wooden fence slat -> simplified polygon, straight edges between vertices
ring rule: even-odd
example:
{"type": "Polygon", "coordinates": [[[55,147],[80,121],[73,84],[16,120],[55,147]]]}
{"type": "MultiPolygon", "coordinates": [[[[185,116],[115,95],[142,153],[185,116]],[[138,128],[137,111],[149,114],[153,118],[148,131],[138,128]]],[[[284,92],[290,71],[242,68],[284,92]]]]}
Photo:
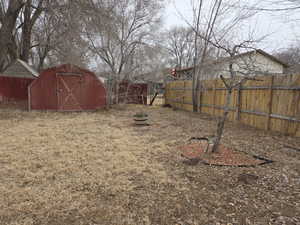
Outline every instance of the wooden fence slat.
{"type": "Polygon", "coordinates": [[[270,130],[271,120],[272,111],[273,103],[273,88],[274,80],[274,76],[272,76],[270,82],[269,95],[268,99],[269,98],[268,110],[267,123],[266,122],[267,126],[267,130],[270,130]]]}
{"type": "MultiPolygon", "coordinates": [[[[232,98],[232,103],[230,106],[230,114],[229,119],[239,121],[245,124],[268,130],[279,131],[289,134],[300,136],[299,128],[300,126],[300,120],[299,116],[300,104],[299,100],[300,96],[300,75],[294,75],[293,79],[289,76],[282,76],[270,77],[272,76],[259,77],[265,81],[261,82],[249,81],[235,89],[232,98]]],[[[198,112],[207,113],[218,116],[224,109],[225,102],[224,93],[226,89],[222,86],[220,80],[210,80],[201,83],[205,86],[199,89],[197,93],[198,112]]],[[[166,84],[165,101],[172,106],[192,111],[192,90],[191,81],[177,81],[166,84]]]]}
{"type": "Polygon", "coordinates": [[[185,95],[186,82],[184,80],[183,82],[183,88],[182,101],[182,108],[184,109],[185,95]]]}
{"type": "MultiPolygon", "coordinates": [[[[273,90],[293,90],[298,91],[300,90],[300,86],[291,87],[277,86],[273,86],[273,90]]],[[[271,87],[267,86],[254,86],[252,87],[244,87],[240,89],[242,90],[267,90],[271,87]]],[[[207,91],[216,90],[214,89],[219,90],[228,90],[225,88],[206,88],[207,91]]],[[[171,88],[168,90],[184,90],[181,88],[171,88]]],[[[185,89],[188,90],[192,90],[192,88],[187,88],[189,89],[185,89]]]]}

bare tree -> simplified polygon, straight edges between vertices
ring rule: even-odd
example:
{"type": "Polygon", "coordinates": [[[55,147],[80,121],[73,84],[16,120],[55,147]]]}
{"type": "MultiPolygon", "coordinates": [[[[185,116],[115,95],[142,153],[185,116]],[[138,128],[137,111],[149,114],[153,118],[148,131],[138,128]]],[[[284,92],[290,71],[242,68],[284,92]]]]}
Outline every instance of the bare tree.
{"type": "MultiPolygon", "coordinates": [[[[149,79],[154,78],[155,74],[163,69],[168,65],[169,61],[169,56],[167,52],[164,47],[158,41],[153,43],[148,43],[141,46],[137,49],[134,55],[132,55],[130,59],[124,68],[124,76],[126,80],[130,80],[141,79],[145,80],[149,79]],[[143,74],[148,74],[149,76],[154,75],[151,77],[144,77],[143,74]]],[[[155,38],[157,37],[152,37],[155,38]]]]}
{"type": "Polygon", "coordinates": [[[46,66],[51,66],[60,63],[72,63],[77,65],[86,67],[90,61],[90,52],[88,48],[88,40],[85,38],[83,30],[82,20],[88,12],[83,8],[82,1],[72,0],[74,1],[51,1],[48,6],[46,11],[39,17],[32,31],[32,40],[34,48],[32,50],[32,60],[37,66],[39,70],[40,70],[46,66]]]}
{"type": "Polygon", "coordinates": [[[62,39],[57,34],[57,30],[59,26],[60,21],[60,17],[55,15],[57,15],[58,14],[47,12],[45,15],[41,16],[37,22],[37,26],[34,27],[32,33],[32,40],[35,47],[31,50],[33,50],[33,54],[31,56],[31,60],[33,64],[37,65],[38,71],[41,71],[44,67],[46,62],[50,55],[49,55],[51,51],[55,49],[56,43],[57,42],[62,39]]]}
{"type": "Polygon", "coordinates": [[[240,52],[249,49],[253,49],[253,44],[259,40],[247,40],[243,42],[238,44],[235,44],[231,47],[222,45],[217,42],[213,44],[217,47],[217,46],[224,51],[229,55],[227,66],[223,70],[215,71],[218,73],[218,77],[222,80],[227,91],[226,94],[226,98],[223,115],[218,121],[216,133],[213,140],[212,152],[217,152],[224,130],[225,123],[229,114],[232,95],[234,89],[242,85],[245,81],[250,80],[256,80],[256,75],[262,75],[265,71],[261,70],[255,58],[255,50],[254,55],[250,54],[246,57],[235,58],[240,52]],[[222,74],[223,73],[227,74],[228,71],[229,77],[225,78],[222,74]]]}
{"type": "MultiPolygon", "coordinates": [[[[233,8],[237,8],[239,2],[225,1],[220,0],[210,1],[208,15],[203,10],[205,1],[199,1],[199,5],[194,8],[194,25],[188,23],[195,33],[195,44],[198,38],[202,39],[204,43],[203,48],[199,53],[195,51],[194,73],[193,80],[193,107],[196,112],[198,108],[198,91],[204,88],[201,81],[208,78],[205,69],[209,64],[207,58],[207,51],[209,46],[213,46],[231,59],[234,59],[242,50],[255,48],[255,43],[263,38],[261,38],[256,40],[249,35],[249,37],[240,37],[241,40],[237,40],[233,35],[236,28],[243,22],[255,15],[255,12],[244,8],[237,13],[229,13],[233,8]],[[201,20],[204,25],[205,23],[204,33],[199,31],[202,29],[200,28],[201,20]],[[234,15],[232,18],[228,17],[228,15],[234,15]]],[[[220,70],[218,75],[222,80],[227,90],[226,102],[224,112],[218,123],[216,133],[213,139],[213,143],[212,152],[217,152],[223,133],[226,120],[230,109],[229,108],[233,89],[249,79],[254,79],[258,71],[251,59],[241,63],[230,60],[226,69],[229,73],[229,77],[225,79],[220,70]]]]}
{"type": "Polygon", "coordinates": [[[171,29],[165,34],[165,41],[166,39],[165,47],[167,50],[170,56],[170,62],[171,66],[178,68],[180,68],[189,67],[193,65],[194,50],[195,50],[194,45],[194,33],[192,29],[185,27],[175,27],[171,29]]]}
{"type": "Polygon", "coordinates": [[[300,43],[298,40],[298,42],[289,46],[288,48],[284,49],[281,50],[275,53],[275,56],[282,61],[289,65],[289,67],[286,72],[289,73],[296,73],[300,72],[300,43]]]}
{"type": "Polygon", "coordinates": [[[87,41],[82,34],[81,17],[82,13],[81,6],[87,1],[77,0],[66,0],[62,1],[54,0],[16,0],[8,1],[2,0],[0,6],[0,46],[2,50],[0,53],[0,71],[3,71],[14,59],[19,58],[25,61],[38,64],[40,70],[43,66],[46,60],[48,62],[54,61],[55,65],[59,62],[72,62],[78,64],[87,61],[88,48],[87,41]]]}
{"type": "Polygon", "coordinates": [[[21,12],[21,14],[19,18],[19,25],[18,29],[21,29],[20,36],[20,42],[18,45],[20,49],[20,56],[19,58],[26,62],[29,62],[30,52],[33,46],[32,45],[32,31],[34,26],[38,19],[41,15],[48,5],[46,5],[47,1],[48,0],[27,0],[21,12]]]}
{"type": "Polygon", "coordinates": [[[88,12],[84,11],[84,6],[80,0],[76,1],[72,0],[60,5],[60,7],[53,12],[56,19],[54,21],[53,28],[54,32],[52,40],[52,47],[51,56],[47,57],[53,59],[57,62],[62,63],[71,63],[75,64],[79,66],[85,67],[89,64],[90,58],[89,43],[88,39],[84,35],[84,24],[82,20],[88,12]]]}
{"type": "Polygon", "coordinates": [[[200,25],[201,21],[201,17],[205,18],[203,6],[205,2],[204,0],[200,0],[198,6],[194,7],[194,26],[192,26],[195,34],[194,42],[195,44],[194,46],[195,50],[194,54],[193,79],[192,86],[193,94],[192,92],[193,100],[193,111],[196,112],[198,111],[198,96],[197,94],[200,86],[199,81],[203,74],[202,66],[206,60],[208,54],[207,54],[212,35],[214,30],[217,19],[220,14],[221,4],[222,6],[222,0],[215,0],[210,2],[208,14],[208,20],[206,21],[206,25],[204,29],[204,35],[201,31],[200,25]],[[203,41],[203,48],[200,53],[198,47],[198,40],[200,36],[203,41]]]}
{"type": "MultiPolygon", "coordinates": [[[[127,72],[136,68],[129,68],[128,66],[131,62],[132,57],[137,54],[138,47],[145,45],[151,35],[151,31],[156,28],[160,20],[159,11],[161,7],[160,1],[155,0],[151,1],[147,1],[143,0],[139,1],[128,0],[122,1],[109,1],[105,2],[99,0],[89,2],[90,10],[94,12],[86,19],[86,34],[90,44],[90,49],[101,61],[105,63],[111,72],[110,83],[116,83],[116,91],[118,91],[118,84],[124,77],[124,69],[127,68],[127,72]]],[[[112,89],[113,85],[109,85],[109,93],[112,93],[112,89]]],[[[111,97],[109,101],[111,103],[111,97]]]]}
{"type": "Polygon", "coordinates": [[[15,48],[14,33],[16,26],[17,19],[21,10],[24,5],[25,2],[21,0],[12,0],[8,2],[1,0],[0,11],[0,25],[1,23],[0,31],[0,50],[1,48],[0,55],[0,71],[1,73],[10,62],[12,60],[17,57],[16,54],[15,48]]]}

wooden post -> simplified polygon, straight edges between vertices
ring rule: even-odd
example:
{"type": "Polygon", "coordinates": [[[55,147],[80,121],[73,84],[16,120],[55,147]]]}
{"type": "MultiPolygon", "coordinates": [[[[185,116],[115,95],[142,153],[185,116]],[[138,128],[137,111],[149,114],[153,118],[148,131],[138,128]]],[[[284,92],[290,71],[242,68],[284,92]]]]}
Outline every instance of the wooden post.
{"type": "Polygon", "coordinates": [[[268,112],[267,119],[266,130],[270,130],[271,115],[272,113],[273,97],[273,88],[274,80],[274,76],[272,76],[270,81],[269,92],[269,97],[268,112]]]}
{"type": "Polygon", "coordinates": [[[241,106],[241,92],[242,84],[240,83],[237,88],[237,95],[236,110],[236,121],[239,121],[240,120],[241,106]]]}

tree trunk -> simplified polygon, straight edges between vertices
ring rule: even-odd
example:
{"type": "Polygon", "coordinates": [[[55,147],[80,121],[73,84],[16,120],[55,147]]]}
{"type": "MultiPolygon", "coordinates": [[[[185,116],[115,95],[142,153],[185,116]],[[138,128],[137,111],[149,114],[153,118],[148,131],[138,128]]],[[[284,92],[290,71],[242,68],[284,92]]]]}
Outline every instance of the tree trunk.
{"type": "Polygon", "coordinates": [[[29,60],[29,55],[31,43],[31,5],[32,1],[31,0],[27,0],[25,7],[24,14],[23,12],[24,18],[24,20],[22,28],[21,45],[22,47],[20,57],[23,61],[28,62],[29,60]]]}
{"type": "Polygon", "coordinates": [[[116,97],[115,96],[116,102],[116,104],[119,104],[119,83],[117,79],[116,80],[116,84],[115,82],[116,89],[115,93],[116,97]]]}
{"type": "Polygon", "coordinates": [[[197,112],[198,110],[198,95],[199,79],[199,75],[197,69],[198,59],[199,61],[198,55],[199,57],[198,50],[198,35],[200,23],[200,17],[202,8],[203,0],[199,1],[199,6],[197,16],[197,20],[195,33],[194,44],[194,53],[193,68],[193,72],[192,91],[192,98],[193,108],[193,112],[197,112]]]}
{"type": "MultiPolygon", "coordinates": [[[[222,80],[225,86],[227,91],[226,94],[226,99],[224,111],[223,115],[219,122],[218,121],[216,136],[213,144],[212,151],[213,152],[217,152],[222,137],[225,124],[225,122],[229,113],[231,100],[231,97],[233,89],[233,80],[235,76],[235,74],[233,68],[233,64],[231,63],[229,64],[230,78],[231,80],[229,84],[226,82],[222,75],[220,77],[222,80]]],[[[234,52],[233,54],[229,56],[232,57],[234,56],[234,52]]]]}
{"type": "Polygon", "coordinates": [[[23,61],[28,62],[29,60],[30,53],[31,47],[31,43],[32,29],[35,23],[41,14],[43,10],[42,5],[44,0],[40,0],[38,5],[35,11],[32,16],[32,0],[27,0],[24,12],[24,20],[22,28],[21,45],[22,46],[21,51],[20,57],[23,61]]]}
{"type": "Polygon", "coordinates": [[[197,112],[197,86],[196,79],[194,80],[193,78],[192,91],[192,98],[193,108],[193,112],[197,112]]]}
{"type": "Polygon", "coordinates": [[[15,28],[17,18],[21,9],[23,5],[23,1],[17,0],[11,0],[10,2],[9,0],[9,5],[4,17],[3,23],[0,29],[0,50],[1,48],[0,55],[0,72],[3,72],[3,70],[7,64],[8,63],[9,63],[7,59],[9,58],[9,50],[12,49],[13,41],[14,43],[13,36],[13,32],[15,28]]]}
{"type": "Polygon", "coordinates": [[[110,79],[108,79],[107,84],[107,91],[108,89],[107,96],[107,104],[109,108],[113,103],[113,81],[110,79]]]}
{"type": "Polygon", "coordinates": [[[216,136],[213,144],[212,151],[213,152],[217,152],[223,133],[225,122],[229,113],[230,105],[231,101],[232,89],[230,88],[228,89],[227,90],[226,103],[223,115],[219,121],[217,127],[216,136]]]}
{"type": "Polygon", "coordinates": [[[124,103],[127,104],[128,102],[128,96],[131,85],[129,81],[127,87],[126,85],[126,90],[125,94],[124,103]]]}
{"type": "Polygon", "coordinates": [[[193,108],[193,112],[197,112],[197,100],[196,98],[197,88],[196,82],[197,78],[196,80],[195,69],[194,72],[192,84],[192,98],[193,108]]]}
{"type": "Polygon", "coordinates": [[[39,57],[38,71],[41,72],[43,70],[46,57],[44,54],[43,56],[39,57]]]}
{"type": "Polygon", "coordinates": [[[25,24],[22,33],[22,47],[20,57],[20,59],[26,62],[30,61],[29,60],[31,45],[31,27],[25,27],[25,24]]]}

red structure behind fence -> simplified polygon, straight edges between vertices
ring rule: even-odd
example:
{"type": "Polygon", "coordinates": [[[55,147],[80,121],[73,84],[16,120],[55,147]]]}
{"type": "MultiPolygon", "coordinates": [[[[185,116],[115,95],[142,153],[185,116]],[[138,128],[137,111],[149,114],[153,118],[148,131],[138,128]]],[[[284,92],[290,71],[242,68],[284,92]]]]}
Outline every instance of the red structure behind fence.
{"type": "Polygon", "coordinates": [[[134,104],[147,104],[147,93],[148,85],[143,83],[131,83],[127,81],[124,81],[119,84],[119,102],[123,103],[134,104]]]}

